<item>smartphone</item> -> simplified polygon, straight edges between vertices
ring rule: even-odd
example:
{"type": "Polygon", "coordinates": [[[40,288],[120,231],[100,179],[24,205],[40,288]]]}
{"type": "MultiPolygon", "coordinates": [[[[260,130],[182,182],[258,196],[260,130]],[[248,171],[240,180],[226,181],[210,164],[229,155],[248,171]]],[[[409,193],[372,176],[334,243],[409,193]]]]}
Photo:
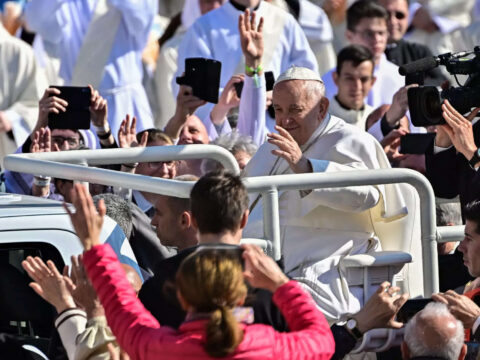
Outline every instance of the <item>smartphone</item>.
{"type": "Polygon", "coordinates": [[[243,252],[244,251],[241,247],[237,245],[225,244],[220,244],[214,243],[216,244],[205,244],[199,245],[195,251],[195,252],[206,251],[216,251],[226,254],[224,255],[229,255],[237,259],[241,263],[243,268],[244,268],[243,252]]]}
{"type": "Polygon", "coordinates": [[[221,66],[221,62],[216,60],[203,58],[187,58],[185,61],[185,72],[183,76],[176,78],[176,83],[180,85],[186,85],[192,87],[193,95],[208,102],[214,103],[218,103],[218,99],[220,84],[221,66]]]}
{"type": "Polygon", "coordinates": [[[413,134],[407,134],[401,137],[400,142],[400,147],[399,152],[403,154],[425,154],[435,137],[436,133],[417,133],[413,134]]]}
{"type": "Polygon", "coordinates": [[[81,129],[90,129],[90,113],[89,109],[91,101],[91,91],[89,87],[59,86],[49,86],[60,90],[60,95],[51,95],[61,98],[68,102],[68,105],[65,112],[60,112],[59,114],[49,113],[48,118],[48,126],[52,129],[70,129],[74,130],[81,129]]]}
{"type": "Polygon", "coordinates": [[[405,84],[406,86],[412,84],[418,84],[419,86],[424,85],[424,77],[425,79],[424,73],[420,72],[415,73],[407,74],[405,77],[405,84]]]}
{"type": "Polygon", "coordinates": [[[399,310],[396,317],[399,322],[406,323],[416,314],[420,311],[424,309],[427,304],[433,301],[431,298],[426,298],[422,299],[413,299],[407,300],[403,306],[399,310]]]}
{"type": "MultiPolygon", "coordinates": [[[[266,84],[266,91],[270,91],[274,89],[273,88],[275,81],[274,75],[272,71],[269,71],[264,73],[266,84]]],[[[234,83],[234,86],[236,91],[237,97],[241,98],[242,89],[243,91],[244,82],[242,81],[240,82],[234,83]]]]}

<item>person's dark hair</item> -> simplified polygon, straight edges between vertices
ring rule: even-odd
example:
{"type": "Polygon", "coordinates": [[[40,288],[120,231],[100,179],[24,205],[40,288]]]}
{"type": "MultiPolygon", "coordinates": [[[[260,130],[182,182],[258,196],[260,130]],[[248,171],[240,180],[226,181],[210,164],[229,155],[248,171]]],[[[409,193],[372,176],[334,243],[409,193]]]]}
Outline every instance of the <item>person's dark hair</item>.
{"type": "Polygon", "coordinates": [[[224,357],[234,352],[243,339],[243,334],[231,310],[247,295],[247,289],[243,277],[242,265],[239,260],[234,254],[218,249],[203,249],[193,253],[183,260],[176,274],[176,285],[183,299],[199,313],[210,313],[210,318],[205,328],[206,331],[204,349],[211,357],[224,357]]]}
{"type": "Polygon", "coordinates": [[[137,141],[140,142],[143,135],[146,131],[148,131],[148,135],[147,144],[158,140],[162,141],[169,145],[174,145],[173,141],[170,136],[163,131],[159,129],[155,128],[150,128],[137,133],[136,138],[137,136],[137,141]]]}
{"type": "Polygon", "coordinates": [[[190,194],[192,215],[196,222],[200,233],[208,234],[206,233],[218,234],[227,231],[235,231],[239,228],[243,214],[248,208],[249,199],[247,191],[240,177],[224,171],[216,171],[208,173],[199,179],[193,188],[190,194]]]}
{"type": "Polygon", "coordinates": [[[340,76],[342,66],[346,61],[350,61],[356,67],[365,61],[370,61],[372,64],[372,74],[374,67],[374,57],[371,51],[366,47],[362,45],[354,44],[356,45],[350,45],[343,48],[339,53],[337,57],[337,64],[336,71],[340,76]]]}
{"type": "Polygon", "coordinates": [[[120,227],[124,233],[127,239],[130,239],[133,227],[132,220],[133,216],[132,211],[128,202],[118,195],[114,194],[104,193],[106,194],[100,194],[93,197],[94,204],[97,206],[99,200],[103,198],[106,208],[106,215],[115,221],[120,227]]]}
{"type": "Polygon", "coordinates": [[[476,223],[476,227],[475,232],[479,234],[480,234],[480,200],[474,200],[465,206],[463,214],[465,219],[476,223]]]}
{"type": "Polygon", "coordinates": [[[360,0],[355,2],[348,8],[347,13],[347,29],[351,31],[355,31],[356,27],[362,19],[367,18],[383,18],[386,22],[388,18],[388,12],[379,4],[374,0],[360,0]]]}

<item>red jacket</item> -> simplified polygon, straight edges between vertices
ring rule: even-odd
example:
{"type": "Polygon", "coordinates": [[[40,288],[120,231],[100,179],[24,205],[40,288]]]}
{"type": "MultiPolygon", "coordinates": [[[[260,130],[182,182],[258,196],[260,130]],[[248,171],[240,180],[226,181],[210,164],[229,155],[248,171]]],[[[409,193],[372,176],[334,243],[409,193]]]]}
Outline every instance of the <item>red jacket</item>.
{"type": "MultiPolygon", "coordinates": [[[[480,295],[480,288],[476,288],[474,289],[469,291],[463,294],[463,295],[467,297],[476,303],[478,303],[478,298],[480,295]]],[[[471,339],[472,335],[472,329],[465,329],[465,340],[466,342],[470,341],[474,341],[471,339]]]]}
{"type": "MultiPolygon", "coordinates": [[[[120,345],[133,359],[210,359],[203,347],[206,320],[196,320],[183,323],[178,331],[160,324],[143,306],[128,282],[115,254],[109,245],[102,244],[94,247],[84,254],[84,263],[89,276],[105,309],[107,320],[120,345]]],[[[287,333],[276,332],[272,327],[258,324],[249,326],[242,324],[245,336],[236,351],[226,359],[313,359],[326,360],[333,356],[335,345],[329,326],[322,313],[318,311],[311,297],[294,281],[290,281],[275,291],[273,299],[285,317],[291,331],[287,333]]]]}

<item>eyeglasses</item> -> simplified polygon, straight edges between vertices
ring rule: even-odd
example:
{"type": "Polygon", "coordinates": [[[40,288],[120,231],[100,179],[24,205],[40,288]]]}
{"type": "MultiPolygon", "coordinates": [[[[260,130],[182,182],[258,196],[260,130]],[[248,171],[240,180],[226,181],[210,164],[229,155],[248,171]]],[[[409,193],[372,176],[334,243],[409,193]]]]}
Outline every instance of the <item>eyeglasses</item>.
{"type": "Polygon", "coordinates": [[[388,34],[387,30],[383,31],[364,30],[362,31],[355,31],[355,32],[365,39],[371,40],[375,40],[377,35],[381,37],[385,37],[385,39],[388,35],[388,34]]]}
{"type": "Polygon", "coordinates": [[[53,143],[58,145],[59,146],[63,145],[64,141],[65,142],[66,140],[70,147],[75,147],[79,146],[80,142],[79,138],[75,137],[66,137],[55,135],[57,136],[52,136],[51,139],[53,143]]]}
{"type": "Polygon", "coordinates": [[[390,17],[394,16],[397,20],[401,20],[405,18],[406,18],[406,14],[400,11],[388,11],[389,17],[390,17]]]}

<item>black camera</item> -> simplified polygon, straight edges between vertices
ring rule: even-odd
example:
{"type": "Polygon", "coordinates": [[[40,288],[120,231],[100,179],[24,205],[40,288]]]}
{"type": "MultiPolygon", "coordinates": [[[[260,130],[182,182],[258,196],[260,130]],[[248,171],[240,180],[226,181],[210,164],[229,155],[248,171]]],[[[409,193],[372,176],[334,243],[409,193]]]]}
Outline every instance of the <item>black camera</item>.
{"type": "Polygon", "coordinates": [[[217,103],[219,93],[221,70],[221,62],[213,59],[197,58],[187,58],[185,61],[185,74],[181,77],[177,77],[176,80],[177,84],[182,85],[186,85],[192,87],[193,95],[201,99],[213,103],[217,103]]]}
{"type": "Polygon", "coordinates": [[[404,65],[399,68],[399,74],[406,76],[410,76],[413,74],[424,76],[425,72],[440,65],[445,66],[447,71],[456,77],[456,75],[468,75],[468,78],[464,84],[460,85],[457,80],[458,87],[451,87],[440,92],[435,86],[422,86],[408,89],[408,101],[411,118],[413,125],[420,126],[440,125],[445,123],[442,114],[441,106],[444,100],[448,100],[457,111],[462,114],[469,112],[471,108],[480,106],[480,46],[476,46],[472,52],[449,53],[443,54],[436,57],[429,57],[404,65]]]}

